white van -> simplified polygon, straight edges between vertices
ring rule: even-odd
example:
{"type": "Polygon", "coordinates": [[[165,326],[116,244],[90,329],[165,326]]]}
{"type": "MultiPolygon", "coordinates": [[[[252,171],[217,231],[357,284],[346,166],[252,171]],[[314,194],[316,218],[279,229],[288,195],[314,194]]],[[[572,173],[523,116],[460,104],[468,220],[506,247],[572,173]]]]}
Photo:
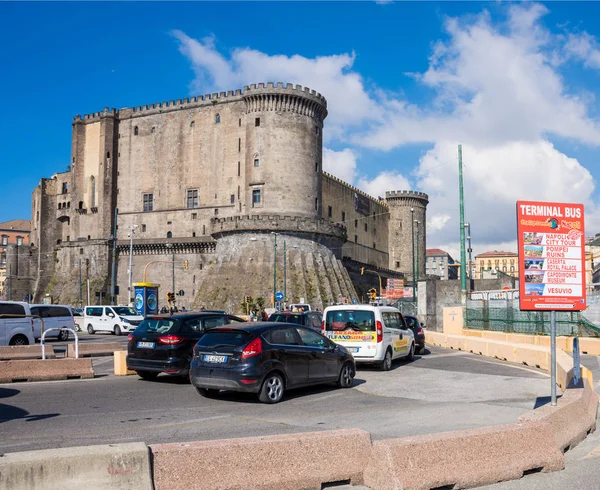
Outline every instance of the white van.
{"type": "Polygon", "coordinates": [[[330,339],[346,348],[353,354],[356,364],[376,364],[383,370],[391,369],[393,359],[404,358],[411,361],[414,357],[415,347],[414,334],[407,326],[399,310],[395,308],[387,306],[357,305],[339,305],[326,308],[323,314],[322,333],[330,339]]]}
{"type": "MultiPolygon", "coordinates": [[[[62,330],[51,330],[44,338],[58,338],[58,340],[65,341],[69,339],[69,331],[65,328],[75,329],[75,324],[72,310],[70,306],[63,305],[43,304],[30,305],[30,310],[32,315],[38,316],[43,319],[43,330],[46,331],[56,328],[60,328],[62,330]]],[[[34,336],[36,340],[41,338],[42,332],[41,322],[36,322],[36,327],[34,330],[34,336]]]]}
{"type": "Polygon", "coordinates": [[[144,317],[138,314],[134,308],[126,306],[87,306],[84,311],[84,325],[90,335],[102,331],[110,332],[116,335],[120,335],[124,332],[133,332],[142,321],[144,317]]]}
{"type": "Polygon", "coordinates": [[[35,341],[33,333],[35,324],[39,324],[39,320],[37,321],[30,317],[24,315],[31,315],[28,304],[24,302],[0,301],[0,346],[34,345],[35,341]],[[19,318],[14,315],[22,315],[23,317],[19,318]]]}

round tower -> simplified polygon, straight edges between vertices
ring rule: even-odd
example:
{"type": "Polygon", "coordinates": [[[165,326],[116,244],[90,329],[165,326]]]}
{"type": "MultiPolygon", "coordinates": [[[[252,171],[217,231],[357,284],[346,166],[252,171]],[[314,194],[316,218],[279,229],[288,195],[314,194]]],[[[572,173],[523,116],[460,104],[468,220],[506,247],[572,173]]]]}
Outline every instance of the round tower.
{"type": "Polygon", "coordinates": [[[426,209],[428,202],[428,195],[421,192],[403,190],[386,192],[386,199],[389,209],[388,245],[389,249],[389,268],[403,273],[412,280],[413,276],[413,242],[414,244],[414,255],[417,259],[415,263],[415,276],[422,279],[425,275],[426,267],[426,209]]]}
{"type": "Polygon", "coordinates": [[[320,218],[322,202],[321,196],[322,144],[323,121],[327,115],[327,103],[324,97],[313,90],[296,85],[279,83],[261,84],[244,87],[243,98],[246,104],[245,122],[246,138],[246,159],[245,166],[248,197],[247,201],[251,207],[250,214],[287,215],[320,218]]]}

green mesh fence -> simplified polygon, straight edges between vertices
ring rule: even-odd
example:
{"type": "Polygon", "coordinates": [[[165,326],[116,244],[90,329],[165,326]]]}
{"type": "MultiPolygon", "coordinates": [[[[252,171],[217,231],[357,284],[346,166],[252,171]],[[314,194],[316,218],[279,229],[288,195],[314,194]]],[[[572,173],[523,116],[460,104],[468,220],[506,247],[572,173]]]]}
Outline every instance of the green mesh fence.
{"type": "MultiPolygon", "coordinates": [[[[518,306],[518,300],[470,300],[467,304],[465,328],[470,329],[541,335],[550,335],[550,311],[521,311],[518,306]]],[[[557,312],[557,336],[587,336],[600,337],[600,328],[587,320],[578,312],[557,312]]]]}

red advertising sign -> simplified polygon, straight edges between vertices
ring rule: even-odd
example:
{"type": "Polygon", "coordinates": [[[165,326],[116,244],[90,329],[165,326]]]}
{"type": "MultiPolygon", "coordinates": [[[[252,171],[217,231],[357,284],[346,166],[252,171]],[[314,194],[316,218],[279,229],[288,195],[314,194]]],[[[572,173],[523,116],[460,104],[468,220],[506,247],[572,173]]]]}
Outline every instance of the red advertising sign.
{"type": "Polygon", "coordinates": [[[517,223],[519,258],[519,294],[521,310],[586,310],[584,208],[583,204],[517,201],[517,223]]]}

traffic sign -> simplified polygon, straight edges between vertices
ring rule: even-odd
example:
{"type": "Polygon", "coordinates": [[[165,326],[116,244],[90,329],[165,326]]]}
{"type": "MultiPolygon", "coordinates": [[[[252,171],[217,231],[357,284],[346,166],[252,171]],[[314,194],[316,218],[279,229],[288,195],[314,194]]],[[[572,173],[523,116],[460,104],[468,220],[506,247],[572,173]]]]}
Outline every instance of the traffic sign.
{"type": "Polygon", "coordinates": [[[283,293],[279,292],[277,292],[275,296],[275,299],[278,301],[282,301],[284,297],[283,293]]]}

